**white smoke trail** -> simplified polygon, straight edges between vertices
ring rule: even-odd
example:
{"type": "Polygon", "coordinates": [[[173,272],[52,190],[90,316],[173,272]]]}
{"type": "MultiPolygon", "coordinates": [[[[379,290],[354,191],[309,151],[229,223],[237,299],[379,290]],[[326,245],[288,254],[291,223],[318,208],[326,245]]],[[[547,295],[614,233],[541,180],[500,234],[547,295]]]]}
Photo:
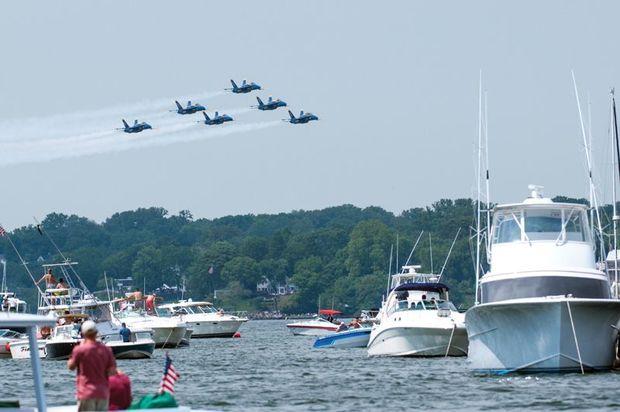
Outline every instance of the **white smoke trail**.
{"type": "Polygon", "coordinates": [[[84,135],[98,132],[103,129],[121,126],[121,118],[131,121],[137,118],[149,122],[175,116],[169,110],[175,110],[174,99],[184,105],[188,99],[206,105],[208,110],[213,109],[207,100],[224,94],[224,90],[212,92],[203,92],[195,95],[164,98],[127,103],[106,108],[41,117],[35,117],[0,121],[0,144],[6,142],[22,142],[30,140],[40,140],[79,134],[84,135]]]}
{"type": "Polygon", "coordinates": [[[1,144],[3,152],[0,162],[0,166],[6,166],[27,163],[40,162],[131,150],[140,148],[164,146],[178,143],[217,138],[233,134],[250,132],[285,124],[279,120],[242,124],[232,124],[216,126],[208,126],[189,121],[177,121],[171,124],[137,134],[131,135],[121,132],[109,131],[57,138],[1,144]]]}

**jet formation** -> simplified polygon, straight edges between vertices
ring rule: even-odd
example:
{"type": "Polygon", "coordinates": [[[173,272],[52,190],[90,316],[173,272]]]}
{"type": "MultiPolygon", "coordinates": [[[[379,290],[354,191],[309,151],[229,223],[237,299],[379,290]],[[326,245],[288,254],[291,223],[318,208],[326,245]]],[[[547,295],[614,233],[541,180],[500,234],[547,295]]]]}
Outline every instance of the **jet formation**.
{"type": "MultiPolygon", "coordinates": [[[[212,118],[206,112],[206,106],[201,104],[188,101],[185,107],[175,100],[175,109],[169,111],[174,112],[180,115],[187,115],[202,112],[205,119],[197,122],[209,125],[220,125],[234,120],[231,116],[224,114],[220,115],[217,110],[212,118]]],[[[286,102],[280,99],[274,99],[270,95],[265,103],[257,95],[256,99],[259,105],[249,107],[264,111],[270,111],[289,106],[286,102]]],[[[262,90],[261,86],[253,81],[249,83],[244,79],[239,87],[231,78],[232,88],[224,89],[230,91],[235,94],[246,94],[256,90],[262,90]]],[[[289,118],[283,120],[292,124],[305,124],[311,121],[319,120],[318,116],[308,112],[301,111],[298,118],[289,110],[289,118]]],[[[115,130],[121,130],[127,133],[138,133],[149,129],[153,129],[151,125],[145,122],[138,123],[136,119],[131,127],[123,118],[122,120],[124,127],[115,130]]]]}

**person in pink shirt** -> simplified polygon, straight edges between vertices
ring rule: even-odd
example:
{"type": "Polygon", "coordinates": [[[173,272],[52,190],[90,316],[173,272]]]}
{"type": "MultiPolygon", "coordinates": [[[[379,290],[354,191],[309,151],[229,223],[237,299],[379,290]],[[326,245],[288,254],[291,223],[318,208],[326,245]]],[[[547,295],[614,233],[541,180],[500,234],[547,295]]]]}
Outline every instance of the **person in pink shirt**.
{"type": "Polygon", "coordinates": [[[83,323],[81,329],[84,340],[81,344],[74,347],[68,363],[69,370],[77,370],[76,383],[78,406],[78,411],[108,411],[109,399],[110,393],[108,379],[109,376],[116,374],[116,363],[111,349],[102,343],[97,341],[96,338],[98,332],[96,325],[93,321],[88,320],[83,323]]]}

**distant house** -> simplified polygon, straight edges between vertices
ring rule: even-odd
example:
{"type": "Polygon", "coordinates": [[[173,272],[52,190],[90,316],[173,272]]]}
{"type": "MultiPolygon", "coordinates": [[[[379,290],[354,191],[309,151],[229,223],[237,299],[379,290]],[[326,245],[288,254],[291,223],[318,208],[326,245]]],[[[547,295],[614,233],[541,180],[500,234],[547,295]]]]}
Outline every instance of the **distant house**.
{"type": "Polygon", "coordinates": [[[297,289],[295,285],[289,282],[289,280],[287,277],[284,283],[273,283],[266,277],[262,277],[260,281],[257,283],[256,288],[257,293],[262,294],[273,296],[289,295],[295,293],[297,289]]]}

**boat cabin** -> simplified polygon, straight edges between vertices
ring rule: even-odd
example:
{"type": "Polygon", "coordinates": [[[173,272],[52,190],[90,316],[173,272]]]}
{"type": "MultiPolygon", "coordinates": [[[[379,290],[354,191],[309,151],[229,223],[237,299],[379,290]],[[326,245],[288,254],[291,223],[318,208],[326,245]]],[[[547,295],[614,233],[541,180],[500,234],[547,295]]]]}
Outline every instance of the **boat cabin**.
{"type": "Polygon", "coordinates": [[[388,316],[394,312],[412,310],[442,310],[453,311],[457,311],[453,304],[449,301],[448,288],[445,284],[433,282],[435,283],[412,283],[402,284],[394,289],[387,303],[388,307],[387,314],[388,316]]]}
{"type": "Polygon", "coordinates": [[[438,276],[434,274],[420,273],[416,271],[421,269],[421,265],[407,265],[402,267],[401,272],[396,274],[392,275],[391,280],[391,288],[392,290],[399,286],[404,284],[419,283],[432,283],[437,282],[438,276]]]}
{"type": "Polygon", "coordinates": [[[567,203],[557,203],[542,196],[542,187],[530,184],[531,195],[521,203],[501,205],[494,207],[487,254],[490,270],[481,278],[479,291],[481,303],[512,299],[564,295],[571,294],[576,297],[591,298],[609,298],[609,283],[607,277],[596,265],[595,246],[587,215],[588,209],[586,205],[567,203]]]}
{"type": "Polygon", "coordinates": [[[157,307],[157,312],[159,316],[160,309],[163,313],[162,316],[197,314],[222,313],[222,312],[214,307],[212,303],[205,301],[197,301],[187,300],[185,301],[180,301],[176,303],[161,305],[157,307]]]}
{"type": "Polygon", "coordinates": [[[0,295],[0,299],[1,303],[0,307],[0,311],[5,312],[22,313],[26,313],[27,307],[27,303],[24,301],[16,297],[15,293],[11,292],[2,292],[0,295]]]}

